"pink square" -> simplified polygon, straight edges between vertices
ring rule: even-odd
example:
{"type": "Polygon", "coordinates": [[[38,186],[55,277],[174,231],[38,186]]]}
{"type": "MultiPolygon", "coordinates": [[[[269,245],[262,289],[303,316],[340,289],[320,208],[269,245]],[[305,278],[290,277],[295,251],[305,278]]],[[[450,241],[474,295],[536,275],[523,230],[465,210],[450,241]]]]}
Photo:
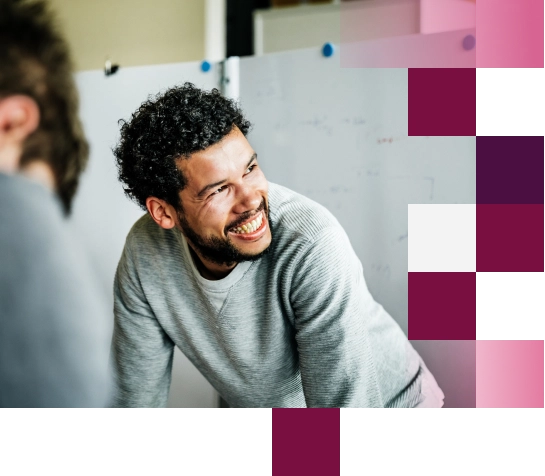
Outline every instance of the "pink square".
{"type": "Polygon", "coordinates": [[[476,1],[476,39],[477,67],[510,68],[543,68],[544,47],[544,4],[543,0],[496,0],[492,1],[476,1]]]}
{"type": "Polygon", "coordinates": [[[544,408],[544,341],[477,341],[476,350],[476,408],[544,408]]]}

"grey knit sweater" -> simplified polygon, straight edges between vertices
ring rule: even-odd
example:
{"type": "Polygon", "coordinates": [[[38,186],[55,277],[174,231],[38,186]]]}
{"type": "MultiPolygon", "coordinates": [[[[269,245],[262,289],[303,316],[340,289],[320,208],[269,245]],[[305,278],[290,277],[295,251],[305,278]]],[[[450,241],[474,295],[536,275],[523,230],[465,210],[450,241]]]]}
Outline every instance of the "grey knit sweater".
{"type": "Polygon", "coordinates": [[[273,238],[270,253],[250,265],[244,275],[230,289],[222,308],[218,312],[207,297],[183,248],[183,238],[177,229],[165,230],[156,225],[148,214],[143,216],[130,231],[115,279],[115,327],[113,344],[117,370],[117,406],[165,406],[168,398],[174,345],[178,346],[226,401],[234,407],[385,407],[442,406],[442,394],[434,379],[395,321],[372,298],[365,283],[361,264],[340,224],[326,209],[314,202],[281,186],[270,184],[269,201],[273,238]]]}

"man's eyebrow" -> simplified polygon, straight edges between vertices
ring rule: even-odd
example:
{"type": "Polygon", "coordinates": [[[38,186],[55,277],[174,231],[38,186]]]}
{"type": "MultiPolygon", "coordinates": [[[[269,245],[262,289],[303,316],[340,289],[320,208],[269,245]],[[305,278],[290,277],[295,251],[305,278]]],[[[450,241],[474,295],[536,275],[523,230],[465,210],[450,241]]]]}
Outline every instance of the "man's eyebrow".
{"type": "Polygon", "coordinates": [[[254,160],[257,160],[257,154],[258,153],[254,152],[250,159],[250,160],[247,164],[245,168],[246,170],[249,167],[254,160]]]}
{"type": "MultiPolygon", "coordinates": [[[[219,186],[227,182],[227,178],[222,180],[211,184],[206,185],[197,195],[198,198],[200,198],[208,192],[209,190],[219,186]]],[[[252,162],[257,159],[257,153],[254,152],[246,166],[245,169],[249,167],[252,162]]]]}

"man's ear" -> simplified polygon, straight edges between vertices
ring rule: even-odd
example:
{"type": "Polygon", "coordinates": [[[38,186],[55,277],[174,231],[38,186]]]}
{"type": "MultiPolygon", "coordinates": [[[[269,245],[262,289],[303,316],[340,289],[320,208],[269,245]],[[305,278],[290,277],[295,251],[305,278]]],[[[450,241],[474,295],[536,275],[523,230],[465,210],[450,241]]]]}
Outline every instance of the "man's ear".
{"type": "Polygon", "coordinates": [[[161,199],[154,197],[148,197],[146,200],[146,206],[148,211],[155,222],[160,226],[165,229],[170,229],[176,226],[176,211],[173,206],[172,206],[165,201],[161,199]]]}
{"type": "Polygon", "coordinates": [[[0,99],[0,150],[3,152],[0,155],[0,169],[9,172],[15,172],[19,167],[20,156],[21,156],[23,144],[27,137],[35,131],[39,124],[40,118],[40,113],[38,105],[32,98],[22,95],[14,95],[0,99]]]}

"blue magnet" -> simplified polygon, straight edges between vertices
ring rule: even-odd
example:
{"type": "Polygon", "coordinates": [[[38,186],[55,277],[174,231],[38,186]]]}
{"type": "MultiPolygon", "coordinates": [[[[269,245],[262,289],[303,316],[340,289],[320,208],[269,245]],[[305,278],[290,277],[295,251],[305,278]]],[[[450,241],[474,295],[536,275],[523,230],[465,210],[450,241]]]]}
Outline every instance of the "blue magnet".
{"type": "Polygon", "coordinates": [[[201,62],[201,69],[203,72],[207,72],[210,71],[211,67],[212,67],[211,63],[205,60],[201,62]]]}
{"type": "Polygon", "coordinates": [[[323,56],[327,57],[331,57],[334,53],[334,49],[335,49],[333,44],[328,42],[329,43],[325,43],[322,49],[322,52],[323,56]]]}
{"type": "Polygon", "coordinates": [[[464,37],[463,42],[463,48],[468,51],[471,50],[475,47],[476,41],[475,37],[472,35],[468,35],[464,37]]]}

